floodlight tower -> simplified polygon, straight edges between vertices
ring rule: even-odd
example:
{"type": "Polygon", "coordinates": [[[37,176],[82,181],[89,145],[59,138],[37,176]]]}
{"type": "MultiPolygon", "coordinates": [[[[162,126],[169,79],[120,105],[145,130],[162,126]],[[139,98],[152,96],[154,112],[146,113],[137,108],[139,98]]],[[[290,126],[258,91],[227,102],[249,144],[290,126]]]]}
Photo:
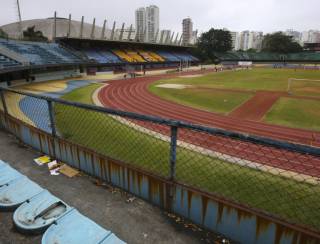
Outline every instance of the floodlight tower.
{"type": "Polygon", "coordinates": [[[21,39],[23,37],[22,28],[22,20],[20,6],[19,0],[16,0],[16,4],[18,16],[18,25],[19,31],[18,29],[20,36],[21,39]]]}

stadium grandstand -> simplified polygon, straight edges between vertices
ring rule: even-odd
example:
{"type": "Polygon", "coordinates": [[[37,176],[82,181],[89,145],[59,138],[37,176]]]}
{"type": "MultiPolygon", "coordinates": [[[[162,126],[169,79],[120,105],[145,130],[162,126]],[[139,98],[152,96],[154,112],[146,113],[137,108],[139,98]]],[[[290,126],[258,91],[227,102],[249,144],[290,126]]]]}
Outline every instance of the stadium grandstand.
{"type": "Polygon", "coordinates": [[[26,42],[16,41],[12,40],[8,41],[9,40],[0,39],[0,48],[9,50],[10,52],[14,52],[24,58],[32,65],[40,65],[55,64],[76,63],[80,63],[82,60],[71,52],[66,50],[60,45],[56,43],[48,43],[26,42]]]}
{"type": "Polygon", "coordinates": [[[320,52],[320,43],[305,43],[304,46],[304,50],[309,51],[320,52]]]}
{"type": "Polygon", "coordinates": [[[218,60],[222,62],[235,61],[241,61],[264,62],[298,62],[298,63],[302,62],[319,63],[320,61],[320,53],[314,52],[303,52],[299,53],[281,54],[277,53],[257,52],[233,52],[217,53],[216,51],[215,55],[218,60]]]}
{"type": "Polygon", "coordinates": [[[184,62],[197,63],[200,61],[188,52],[188,48],[184,47],[157,44],[133,42],[106,41],[74,38],[58,38],[58,41],[61,45],[71,47],[79,53],[86,57],[90,60],[100,64],[165,64],[184,62]]]}
{"type": "Polygon", "coordinates": [[[0,81],[7,81],[19,79],[34,80],[34,73],[57,72],[63,70],[70,70],[71,77],[87,70],[102,71],[122,71],[124,72],[145,69],[154,69],[170,67],[179,67],[183,62],[189,65],[199,63],[198,59],[190,54],[188,47],[146,43],[86,39],[62,37],[64,38],[56,38],[55,42],[36,42],[0,39],[0,81]]]}
{"type": "Polygon", "coordinates": [[[108,29],[106,19],[103,27],[95,26],[95,19],[92,24],[86,23],[83,16],[81,21],[72,20],[70,14],[68,18],[62,18],[58,17],[56,12],[53,17],[42,19],[22,20],[18,22],[5,25],[0,27],[8,36],[8,39],[0,39],[0,81],[7,81],[23,79],[30,80],[34,80],[37,73],[56,73],[63,72],[64,76],[58,78],[68,78],[64,75],[69,72],[68,77],[78,76],[81,73],[112,72],[112,71],[132,73],[136,70],[142,70],[188,66],[199,63],[198,59],[190,54],[190,47],[182,45],[180,39],[176,38],[176,41],[161,41],[154,43],[141,42],[134,38],[127,40],[122,38],[125,25],[123,23],[121,31],[116,31],[116,22],[113,23],[113,29],[108,29]],[[37,32],[41,33],[48,42],[20,41],[23,32],[29,28],[33,28],[37,32]]]}
{"type": "Polygon", "coordinates": [[[0,53],[0,69],[4,69],[14,67],[19,67],[21,64],[15,60],[12,59],[4,55],[1,55],[0,53]]]}

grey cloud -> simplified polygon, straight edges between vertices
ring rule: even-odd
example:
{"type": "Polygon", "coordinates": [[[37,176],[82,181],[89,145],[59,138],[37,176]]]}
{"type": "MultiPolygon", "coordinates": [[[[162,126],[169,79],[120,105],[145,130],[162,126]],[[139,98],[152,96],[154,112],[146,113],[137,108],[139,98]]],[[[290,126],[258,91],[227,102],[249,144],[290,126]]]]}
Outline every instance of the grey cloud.
{"type": "MultiPolygon", "coordinates": [[[[160,6],[160,16],[161,28],[166,29],[172,29],[175,31],[181,31],[181,25],[182,19],[189,16],[193,19],[195,27],[201,31],[205,31],[211,27],[221,28],[225,27],[229,29],[239,31],[248,29],[251,30],[259,30],[267,32],[291,28],[299,30],[316,29],[320,29],[320,13],[319,15],[320,4],[319,0],[252,0],[156,0],[152,1],[148,0],[118,0],[114,1],[106,0],[57,0],[53,1],[43,0],[20,0],[21,4],[23,19],[44,18],[52,16],[55,9],[60,17],[67,17],[69,13],[72,13],[74,19],[80,19],[83,14],[86,18],[86,22],[92,22],[93,17],[97,17],[97,23],[101,25],[105,18],[110,22],[117,21],[119,25],[123,22],[129,25],[134,23],[134,10],[139,7],[154,4],[160,6]]],[[[17,17],[14,6],[15,0],[0,0],[0,8],[2,13],[0,17],[0,25],[6,24],[16,21],[17,17]]]]}

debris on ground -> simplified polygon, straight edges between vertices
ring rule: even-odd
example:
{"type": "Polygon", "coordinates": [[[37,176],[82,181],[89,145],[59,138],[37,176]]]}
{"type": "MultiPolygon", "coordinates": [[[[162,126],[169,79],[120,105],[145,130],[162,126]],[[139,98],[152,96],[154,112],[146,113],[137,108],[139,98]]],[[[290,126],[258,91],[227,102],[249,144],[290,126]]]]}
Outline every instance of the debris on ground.
{"type": "Polygon", "coordinates": [[[121,192],[121,190],[117,188],[112,188],[111,193],[114,194],[120,192],[121,192]]]}
{"type": "Polygon", "coordinates": [[[60,167],[59,172],[65,175],[66,176],[71,178],[76,176],[79,175],[79,171],[65,164],[64,164],[60,167]]]}
{"type": "Polygon", "coordinates": [[[50,157],[48,156],[41,156],[41,157],[34,159],[34,162],[38,164],[39,166],[50,163],[52,161],[50,157]]]}
{"type": "Polygon", "coordinates": [[[93,183],[97,186],[104,186],[105,183],[99,179],[95,179],[95,181],[93,183]]]}
{"type": "Polygon", "coordinates": [[[216,234],[210,231],[201,228],[197,225],[185,219],[180,216],[167,212],[163,213],[170,219],[174,221],[178,228],[183,228],[188,229],[194,233],[196,235],[198,235],[203,243],[216,244],[229,244],[232,242],[231,241],[222,236],[216,234]]]}
{"type": "Polygon", "coordinates": [[[54,161],[50,162],[47,164],[51,175],[59,175],[60,165],[57,161],[58,160],[52,160],[54,161]]]}
{"type": "Polygon", "coordinates": [[[58,175],[61,173],[66,176],[71,178],[76,176],[81,174],[80,173],[78,170],[77,170],[67,165],[57,161],[58,160],[53,160],[48,156],[44,155],[46,156],[37,157],[39,158],[34,159],[34,162],[41,166],[46,164],[47,165],[51,175],[58,175]]]}
{"type": "Polygon", "coordinates": [[[129,197],[126,201],[127,203],[131,203],[137,199],[134,197],[129,197]]]}
{"type": "Polygon", "coordinates": [[[98,186],[107,188],[108,191],[114,194],[114,193],[119,192],[123,192],[118,188],[114,187],[103,181],[98,179],[95,179],[94,184],[98,186]]]}
{"type": "MultiPolygon", "coordinates": [[[[173,221],[174,225],[178,228],[188,229],[188,230],[200,238],[203,243],[214,244],[228,244],[232,243],[231,241],[222,236],[202,228],[195,224],[187,220],[186,220],[180,216],[164,211],[163,213],[170,219],[173,221]]],[[[92,182],[97,186],[103,187],[107,189],[112,193],[120,193],[122,197],[124,197],[125,198],[127,203],[131,203],[135,202],[135,204],[138,204],[144,202],[137,198],[131,194],[119,188],[117,188],[100,179],[93,179],[92,182]]],[[[147,239],[148,235],[149,234],[143,233],[142,234],[144,239],[147,239]]]]}

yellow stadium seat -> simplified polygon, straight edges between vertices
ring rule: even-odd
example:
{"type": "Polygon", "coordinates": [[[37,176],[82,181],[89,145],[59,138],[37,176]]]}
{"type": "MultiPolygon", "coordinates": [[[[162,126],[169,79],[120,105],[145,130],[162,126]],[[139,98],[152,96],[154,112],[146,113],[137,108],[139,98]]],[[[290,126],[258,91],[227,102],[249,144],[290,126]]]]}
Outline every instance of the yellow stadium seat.
{"type": "Polygon", "coordinates": [[[111,51],[122,59],[128,62],[132,63],[136,62],[132,57],[128,55],[124,52],[120,50],[113,50],[111,51]]]}
{"type": "Polygon", "coordinates": [[[148,52],[150,56],[157,60],[159,62],[163,62],[166,60],[164,58],[157,54],[153,52],[150,51],[148,52]]]}
{"type": "Polygon", "coordinates": [[[142,50],[138,50],[139,53],[146,61],[151,62],[157,62],[158,60],[153,57],[146,51],[142,50]]]}
{"type": "Polygon", "coordinates": [[[125,50],[126,54],[131,57],[131,58],[137,62],[145,62],[147,61],[135,51],[131,50],[125,50]]]}

